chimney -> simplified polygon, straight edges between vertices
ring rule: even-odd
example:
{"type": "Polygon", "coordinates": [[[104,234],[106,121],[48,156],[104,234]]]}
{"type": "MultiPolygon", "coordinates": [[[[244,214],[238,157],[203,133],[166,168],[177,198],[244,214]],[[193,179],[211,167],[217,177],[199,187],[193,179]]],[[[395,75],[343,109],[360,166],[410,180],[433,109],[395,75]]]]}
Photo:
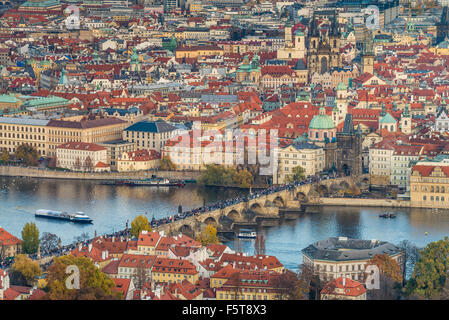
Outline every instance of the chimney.
{"type": "Polygon", "coordinates": [[[115,236],[112,237],[112,242],[115,242],[115,236]]]}
{"type": "Polygon", "coordinates": [[[82,244],[81,243],[78,245],[78,249],[80,253],[82,249],[82,244]]]}
{"type": "Polygon", "coordinates": [[[344,288],[346,285],[346,277],[343,277],[343,281],[342,282],[344,288]]]}
{"type": "Polygon", "coordinates": [[[92,243],[89,243],[88,248],[89,254],[91,252],[92,248],[92,243]]]}

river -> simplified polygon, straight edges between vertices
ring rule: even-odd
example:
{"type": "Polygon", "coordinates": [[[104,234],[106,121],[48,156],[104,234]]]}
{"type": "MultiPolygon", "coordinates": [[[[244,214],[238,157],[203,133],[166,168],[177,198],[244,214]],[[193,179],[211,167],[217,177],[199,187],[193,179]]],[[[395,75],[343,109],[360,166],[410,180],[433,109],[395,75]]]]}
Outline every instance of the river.
{"type": "MultiPolygon", "coordinates": [[[[203,205],[204,201],[210,202],[238,195],[245,191],[235,189],[198,187],[192,184],[182,188],[130,187],[101,185],[97,182],[24,178],[4,178],[0,179],[0,188],[4,187],[4,191],[0,192],[0,226],[20,238],[23,226],[28,222],[35,222],[41,232],[51,232],[59,236],[64,244],[72,243],[75,237],[86,231],[92,237],[96,231],[98,235],[124,229],[127,220],[131,221],[135,216],[146,213],[149,219],[167,216],[176,213],[180,204],[186,210],[203,205]],[[35,209],[46,209],[63,210],[68,212],[83,211],[95,221],[92,225],[85,225],[53,221],[34,217],[35,209]]],[[[350,207],[322,207],[320,213],[298,214],[298,219],[286,221],[281,225],[264,229],[266,254],[275,255],[288,269],[296,269],[301,262],[301,249],[316,241],[333,236],[343,236],[364,239],[377,239],[391,242],[395,244],[405,239],[409,240],[421,247],[432,241],[440,240],[449,233],[449,211],[432,212],[431,210],[415,209],[364,208],[350,207]],[[382,219],[377,216],[383,212],[395,212],[398,216],[394,219],[382,219]]],[[[230,247],[250,254],[254,254],[254,240],[235,240],[225,243],[230,247]]]]}

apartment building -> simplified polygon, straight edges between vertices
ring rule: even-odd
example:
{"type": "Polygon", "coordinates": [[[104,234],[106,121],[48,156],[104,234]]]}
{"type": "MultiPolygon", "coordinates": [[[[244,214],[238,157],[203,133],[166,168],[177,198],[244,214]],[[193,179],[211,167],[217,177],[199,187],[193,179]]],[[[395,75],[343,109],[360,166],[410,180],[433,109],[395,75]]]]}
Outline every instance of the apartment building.
{"type": "Polygon", "coordinates": [[[440,162],[419,162],[412,167],[412,172],[410,178],[410,199],[412,207],[435,208],[440,208],[449,209],[449,197],[447,192],[449,191],[449,163],[447,160],[440,162]]]}
{"type": "Polygon", "coordinates": [[[109,171],[108,156],[106,148],[94,143],[74,142],[68,142],[58,146],[56,149],[56,159],[57,167],[66,168],[75,171],[109,171]]]}
{"type": "Polygon", "coordinates": [[[118,263],[117,278],[122,279],[131,279],[137,275],[139,269],[144,269],[148,278],[151,279],[152,277],[151,269],[157,257],[153,255],[123,254],[118,263]]]}
{"type": "Polygon", "coordinates": [[[391,161],[393,154],[395,150],[393,141],[388,140],[384,140],[373,145],[369,149],[369,171],[373,184],[381,184],[386,185],[390,183],[391,170],[392,168],[391,161]]]}
{"type": "Polygon", "coordinates": [[[179,131],[176,127],[167,123],[163,121],[140,121],[126,128],[123,132],[123,140],[131,142],[136,144],[136,149],[153,149],[160,153],[167,140],[177,135],[179,131]]]}
{"type": "Polygon", "coordinates": [[[411,167],[411,162],[419,160],[421,154],[424,146],[406,145],[395,145],[394,150],[391,161],[391,169],[390,184],[399,186],[400,188],[407,189],[409,188],[410,181],[411,167]]]}
{"type": "Polygon", "coordinates": [[[48,153],[46,141],[47,141],[47,125],[50,120],[45,120],[26,118],[0,117],[0,149],[6,149],[11,154],[15,153],[17,147],[23,144],[28,144],[35,148],[41,156],[46,156],[48,153]]]}
{"type": "Polygon", "coordinates": [[[325,152],[323,148],[316,145],[305,142],[296,142],[278,150],[278,163],[279,163],[277,172],[273,178],[273,182],[276,184],[282,184],[287,182],[288,177],[292,175],[294,167],[301,166],[305,171],[306,176],[314,175],[319,172],[323,171],[325,166],[325,152]]]}
{"type": "Polygon", "coordinates": [[[55,120],[50,120],[47,124],[46,130],[47,138],[48,155],[52,157],[56,156],[56,147],[64,143],[71,142],[99,143],[121,139],[123,131],[127,124],[127,122],[116,118],[104,118],[98,117],[94,118],[80,117],[55,120]]]}
{"type": "Polygon", "coordinates": [[[223,277],[225,280],[221,286],[216,288],[216,300],[278,300],[280,294],[279,289],[276,288],[276,278],[280,276],[279,274],[273,271],[262,270],[252,271],[240,271],[230,272],[224,268],[220,271],[216,273],[218,277],[223,277]]]}
{"type": "Polygon", "coordinates": [[[373,258],[376,254],[387,254],[399,264],[402,273],[404,272],[405,264],[405,251],[402,249],[388,242],[376,240],[370,240],[352,239],[345,237],[330,237],[310,245],[302,250],[303,260],[304,265],[310,268],[323,281],[329,281],[341,277],[345,277],[354,280],[363,281],[365,276],[365,269],[367,262],[373,258]]]}
{"type": "Polygon", "coordinates": [[[144,149],[128,152],[123,152],[120,159],[116,160],[118,172],[126,172],[135,171],[148,170],[153,169],[158,167],[161,157],[160,153],[159,153],[154,150],[149,150],[144,149]]]}
{"type": "Polygon", "coordinates": [[[199,274],[194,264],[189,261],[182,259],[174,259],[158,257],[155,262],[152,269],[152,278],[154,282],[167,283],[180,283],[185,280],[186,280],[193,284],[197,282],[199,278],[199,274]]]}

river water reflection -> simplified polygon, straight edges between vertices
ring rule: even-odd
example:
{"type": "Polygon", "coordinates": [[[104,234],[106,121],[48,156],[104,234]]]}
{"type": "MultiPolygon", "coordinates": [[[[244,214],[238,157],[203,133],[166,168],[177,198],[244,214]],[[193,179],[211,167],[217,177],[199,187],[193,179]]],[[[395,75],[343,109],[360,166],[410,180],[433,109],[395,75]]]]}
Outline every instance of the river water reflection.
{"type": "MultiPolygon", "coordinates": [[[[197,187],[191,184],[183,188],[164,188],[113,186],[101,185],[96,182],[82,181],[42,180],[27,178],[0,178],[0,187],[5,187],[4,191],[0,192],[0,225],[11,233],[19,237],[24,224],[31,221],[36,223],[41,233],[46,231],[58,234],[64,245],[73,242],[75,237],[86,231],[92,237],[95,231],[99,234],[113,232],[124,228],[127,220],[131,221],[135,216],[147,212],[149,219],[169,216],[176,213],[179,204],[186,210],[203,205],[204,201],[210,202],[228,198],[244,193],[235,189],[197,187]],[[94,219],[94,225],[81,225],[64,222],[56,222],[34,217],[35,210],[41,208],[70,211],[82,211],[94,219]]],[[[396,244],[402,240],[407,239],[421,247],[432,241],[438,240],[449,234],[449,211],[434,212],[430,210],[340,207],[324,207],[320,213],[299,214],[297,219],[288,221],[277,227],[265,228],[266,254],[276,255],[287,268],[296,269],[301,260],[300,250],[316,241],[332,236],[344,236],[363,239],[376,239],[388,241],[396,244]],[[377,216],[383,212],[395,212],[398,216],[394,219],[382,219],[377,216]]],[[[249,254],[254,254],[254,240],[235,240],[225,243],[234,249],[241,249],[249,254]]]]}

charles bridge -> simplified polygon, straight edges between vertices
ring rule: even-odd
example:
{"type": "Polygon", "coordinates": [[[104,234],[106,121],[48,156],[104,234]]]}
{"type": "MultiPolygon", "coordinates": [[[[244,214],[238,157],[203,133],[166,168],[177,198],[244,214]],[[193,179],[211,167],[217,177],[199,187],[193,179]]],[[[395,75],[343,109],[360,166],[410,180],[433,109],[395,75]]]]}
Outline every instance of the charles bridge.
{"type": "Polygon", "coordinates": [[[209,224],[215,226],[220,234],[233,233],[235,229],[248,226],[257,227],[271,226],[278,225],[282,219],[293,219],[298,216],[298,213],[302,212],[310,205],[318,204],[321,196],[339,190],[347,190],[356,187],[360,189],[368,188],[369,182],[368,176],[348,176],[332,179],[327,179],[312,183],[300,185],[290,190],[283,190],[248,200],[248,201],[232,204],[224,208],[220,208],[197,215],[192,216],[157,227],[156,230],[171,234],[180,232],[187,235],[192,236],[201,230],[205,226],[209,224]]]}

